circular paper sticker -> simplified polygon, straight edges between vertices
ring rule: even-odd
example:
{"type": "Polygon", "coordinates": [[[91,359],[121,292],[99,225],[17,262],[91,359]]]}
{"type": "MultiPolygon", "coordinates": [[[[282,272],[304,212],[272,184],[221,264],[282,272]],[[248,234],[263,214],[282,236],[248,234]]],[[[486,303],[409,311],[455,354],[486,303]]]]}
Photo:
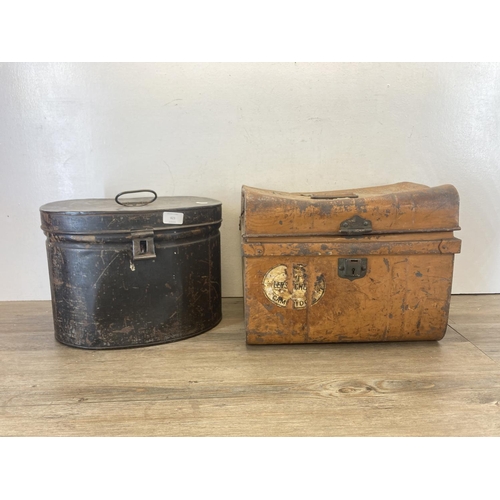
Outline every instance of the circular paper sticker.
{"type": "MultiPolygon", "coordinates": [[[[303,264],[293,264],[293,276],[291,289],[290,291],[287,266],[282,264],[275,267],[269,270],[264,277],[262,285],[264,293],[269,300],[280,307],[286,307],[291,300],[294,309],[305,309],[307,306],[307,287],[310,282],[303,264]]],[[[325,293],[325,281],[322,275],[318,275],[314,281],[311,306],[317,303],[325,293]]]]}

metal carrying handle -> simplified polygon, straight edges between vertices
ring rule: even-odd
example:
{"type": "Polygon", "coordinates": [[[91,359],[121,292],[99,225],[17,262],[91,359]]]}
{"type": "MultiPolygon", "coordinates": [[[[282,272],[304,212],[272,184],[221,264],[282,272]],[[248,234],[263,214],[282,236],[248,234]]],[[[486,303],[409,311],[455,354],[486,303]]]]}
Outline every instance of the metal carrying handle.
{"type": "Polygon", "coordinates": [[[357,198],[359,197],[356,193],[340,191],[335,193],[322,192],[312,193],[300,193],[299,192],[300,196],[308,197],[311,199],[334,199],[353,198],[357,198]]]}
{"type": "Polygon", "coordinates": [[[125,191],[120,193],[116,195],[115,199],[116,203],[117,203],[123,206],[142,206],[147,205],[153,202],[157,199],[157,194],[155,191],[148,189],[138,189],[140,190],[125,191]],[[138,193],[142,193],[143,192],[148,192],[153,194],[155,196],[150,200],[146,201],[136,202],[131,201],[127,203],[128,202],[123,202],[119,201],[119,197],[126,194],[138,193]]]}

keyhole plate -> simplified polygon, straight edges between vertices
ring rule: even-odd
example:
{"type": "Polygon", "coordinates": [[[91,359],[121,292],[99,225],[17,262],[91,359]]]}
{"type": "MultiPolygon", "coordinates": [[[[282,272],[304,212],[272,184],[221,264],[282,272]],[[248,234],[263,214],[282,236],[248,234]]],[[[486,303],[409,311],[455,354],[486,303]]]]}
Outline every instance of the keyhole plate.
{"type": "Polygon", "coordinates": [[[156,257],[155,246],[154,241],[154,237],[152,232],[138,232],[133,233],[132,250],[133,260],[152,259],[156,257]]]}
{"type": "Polygon", "coordinates": [[[339,277],[351,280],[359,279],[365,276],[367,271],[367,258],[338,258],[338,273],[339,277]]]}

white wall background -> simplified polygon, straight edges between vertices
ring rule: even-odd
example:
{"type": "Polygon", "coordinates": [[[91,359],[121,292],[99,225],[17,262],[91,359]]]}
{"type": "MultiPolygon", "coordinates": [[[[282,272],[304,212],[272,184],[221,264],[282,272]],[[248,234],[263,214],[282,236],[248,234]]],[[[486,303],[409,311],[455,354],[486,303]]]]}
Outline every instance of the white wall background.
{"type": "Polygon", "coordinates": [[[455,184],[461,196],[462,253],[456,257],[453,293],[499,293],[500,285],[500,63],[278,63],[190,64],[168,63],[70,64],[12,63],[0,65],[0,300],[33,300],[50,298],[44,239],[40,226],[38,209],[43,203],[70,198],[112,197],[120,191],[144,187],[156,190],[159,195],[187,195],[212,197],[223,201],[222,249],[223,253],[223,296],[242,296],[238,222],[241,185],[296,191],[343,189],[407,181],[432,185],[455,184]]]}

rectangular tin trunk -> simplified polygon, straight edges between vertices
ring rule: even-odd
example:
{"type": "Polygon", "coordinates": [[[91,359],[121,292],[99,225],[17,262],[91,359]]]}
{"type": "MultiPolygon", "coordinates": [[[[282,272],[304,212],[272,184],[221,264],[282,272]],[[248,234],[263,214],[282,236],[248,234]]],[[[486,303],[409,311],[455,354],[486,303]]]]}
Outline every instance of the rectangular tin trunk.
{"type": "Polygon", "coordinates": [[[461,241],[453,236],[453,231],[458,229],[459,195],[453,186],[430,187],[411,183],[401,183],[393,185],[345,191],[314,193],[285,193],[242,186],[242,249],[244,269],[244,295],[247,344],[438,340],[446,333],[451,292],[454,255],[460,251],[461,241]]]}
{"type": "Polygon", "coordinates": [[[221,286],[220,247],[221,203],[213,199],[192,197],[157,197],[152,200],[137,199],[120,201],[119,194],[115,199],[91,200],[73,200],[50,203],[41,207],[42,228],[47,236],[47,250],[52,298],[55,337],[61,343],[77,347],[93,349],[118,348],[151,345],[176,341],[202,333],[216,326],[221,320],[221,286]]]}

